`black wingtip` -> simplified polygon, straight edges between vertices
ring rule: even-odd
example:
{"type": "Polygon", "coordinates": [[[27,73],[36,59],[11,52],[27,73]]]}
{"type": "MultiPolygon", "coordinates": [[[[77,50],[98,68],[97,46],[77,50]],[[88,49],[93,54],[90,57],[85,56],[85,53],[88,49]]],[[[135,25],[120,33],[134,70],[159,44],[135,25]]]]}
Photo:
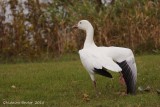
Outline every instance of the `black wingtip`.
{"type": "Polygon", "coordinates": [[[94,68],[94,70],[93,71],[98,74],[106,77],[113,78],[111,74],[104,68],[100,69],[94,68]]]}
{"type": "Polygon", "coordinates": [[[120,63],[117,64],[122,68],[123,79],[124,78],[126,84],[127,90],[127,94],[135,95],[136,93],[136,81],[133,74],[131,69],[127,63],[128,62],[124,61],[120,63]]]}

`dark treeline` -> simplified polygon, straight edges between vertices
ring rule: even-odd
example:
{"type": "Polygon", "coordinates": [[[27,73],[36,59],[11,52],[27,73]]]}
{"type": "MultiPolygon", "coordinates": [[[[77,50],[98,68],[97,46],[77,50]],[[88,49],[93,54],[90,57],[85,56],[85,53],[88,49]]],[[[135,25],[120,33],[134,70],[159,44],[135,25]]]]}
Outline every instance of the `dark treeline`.
{"type": "Polygon", "coordinates": [[[11,61],[15,59],[21,59],[25,60],[30,61],[38,59],[46,59],[60,55],[64,53],[73,52],[77,52],[81,48],[82,48],[85,37],[85,33],[83,31],[75,30],[71,29],[72,25],[76,24],[80,19],[86,19],[90,21],[93,25],[95,29],[95,41],[98,46],[121,46],[130,48],[136,53],[145,53],[143,52],[160,53],[160,0],[115,0],[113,3],[106,7],[97,0],[78,0],[80,1],[72,0],[56,0],[52,3],[44,4],[40,4],[38,0],[29,0],[23,5],[30,11],[26,14],[22,14],[24,9],[21,5],[18,12],[15,6],[19,5],[17,0],[10,0],[10,5],[13,17],[14,17],[12,23],[4,23],[5,19],[5,11],[5,6],[3,2],[0,2],[1,7],[2,11],[0,17],[0,60],[2,61],[6,60],[11,61]]]}

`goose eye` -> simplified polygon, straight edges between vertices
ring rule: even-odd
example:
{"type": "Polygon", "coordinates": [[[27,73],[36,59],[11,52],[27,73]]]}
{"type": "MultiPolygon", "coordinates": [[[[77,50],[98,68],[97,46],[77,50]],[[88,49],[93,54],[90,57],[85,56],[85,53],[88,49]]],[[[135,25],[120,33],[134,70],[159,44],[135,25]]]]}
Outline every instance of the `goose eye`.
{"type": "Polygon", "coordinates": [[[80,24],[82,23],[81,21],[80,24]]]}

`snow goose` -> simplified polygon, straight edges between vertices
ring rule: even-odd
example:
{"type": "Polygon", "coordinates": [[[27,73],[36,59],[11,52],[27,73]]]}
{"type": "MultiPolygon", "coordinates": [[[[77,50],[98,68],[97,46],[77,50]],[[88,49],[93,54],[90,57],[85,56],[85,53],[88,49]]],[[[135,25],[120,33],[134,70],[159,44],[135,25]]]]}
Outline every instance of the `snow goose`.
{"type": "Polygon", "coordinates": [[[93,38],[94,34],[94,30],[93,27],[89,21],[85,20],[82,20],[77,23],[79,24],[74,25],[73,28],[76,28],[84,30],[86,33],[86,38],[85,40],[83,49],[79,50],[79,53],[81,61],[83,65],[88,72],[96,90],[96,83],[95,76],[93,75],[97,74],[111,78],[112,78],[112,76],[108,71],[108,70],[116,72],[120,72],[121,76],[121,78],[120,80],[125,82],[127,91],[127,94],[135,94],[136,92],[137,71],[135,60],[133,53],[130,49],[126,48],[118,47],[97,47],[94,42],[93,38]]]}

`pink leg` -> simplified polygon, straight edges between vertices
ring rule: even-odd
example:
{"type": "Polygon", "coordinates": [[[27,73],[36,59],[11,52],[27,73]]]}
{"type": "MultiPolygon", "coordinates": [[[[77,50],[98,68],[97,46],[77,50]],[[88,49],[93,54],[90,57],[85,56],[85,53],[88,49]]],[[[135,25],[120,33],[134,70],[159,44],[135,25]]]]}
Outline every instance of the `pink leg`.
{"type": "Polygon", "coordinates": [[[96,87],[96,81],[93,81],[94,89],[96,93],[97,98],[99,95],[99,94],[96,87]]]}
{"type": "MultiPolygon", "coordinates": [[[[125,86],[125,81],[122,73],[120,71],[119,83],[120,81],[121,86],[125,86]]],[[[126,95],[126,92],[123,92],[119,95],[126,95]]]]}
{"type": "Polygon", "coordinates": [[[93,81],[94,88],[96,89],[96,81],[93,81]]]}
{"type": "Polygon", "coordinates": [[[120,75],[119,81],[121,85],[125,85],[125,81],[123,77],[123,74],[121,72],[120,75]]]}

